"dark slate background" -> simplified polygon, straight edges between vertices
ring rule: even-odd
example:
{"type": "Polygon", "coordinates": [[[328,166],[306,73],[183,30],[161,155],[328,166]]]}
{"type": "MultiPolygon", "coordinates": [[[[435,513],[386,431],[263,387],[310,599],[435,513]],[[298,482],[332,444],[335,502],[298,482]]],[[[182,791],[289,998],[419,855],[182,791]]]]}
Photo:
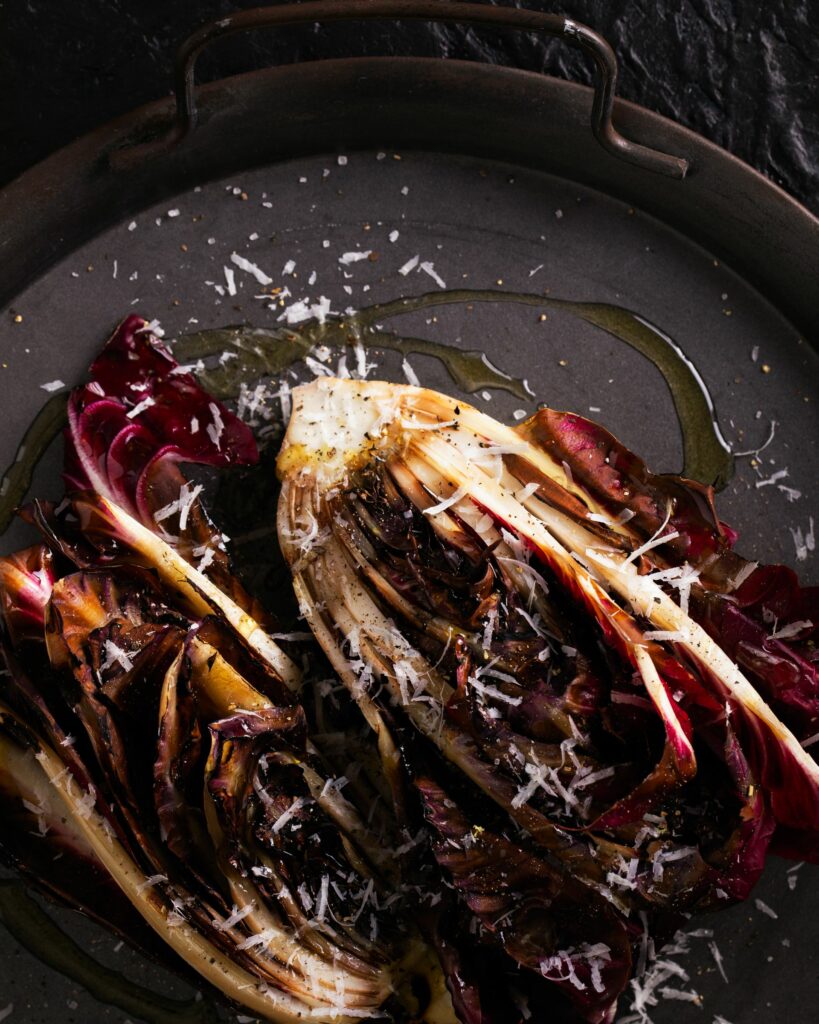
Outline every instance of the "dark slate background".
{"type": "MultiPolygon", "coordinates": [[[[819,204],[819,0],[563,0],[562,4],[532,0],[526,5],[560,12],[600,30],[612,44],[621,62],[620,94],[693,128],[755,166],[818,213],[819,204]]],[[[0,0],[0,183],[101,122],[170,91],[172,55],[178,42],[204,21],[259,4],[244,0],[0,0]]],[[[321,28],[310,26],[226,41],[200,61],[200,76],[212,78],[271,63],[359,53],[418,54],[473,58],[507,63],[588,81],[590,70],[583,57],[555,43],[546,45],[534,38],[424,25],[358,25],[321,28]]]]}

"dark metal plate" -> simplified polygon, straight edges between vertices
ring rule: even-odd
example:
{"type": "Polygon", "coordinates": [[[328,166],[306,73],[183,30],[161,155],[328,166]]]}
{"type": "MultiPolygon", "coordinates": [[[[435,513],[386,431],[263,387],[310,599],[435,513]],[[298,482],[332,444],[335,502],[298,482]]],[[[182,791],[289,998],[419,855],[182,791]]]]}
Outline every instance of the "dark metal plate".
{"type": "MultiPolygon", "coordinates": [[[[132,309],[161,320],[168,334],[244,321],[273,326],[280,311],[267,309],[252,278],[236,270],[237,296],[218,295],[233,250],[254,261],[296,298],[326,295],[336,310],[438,288],[424,271],[399,272],[412,256],[431,263],[448,287],[544,290],[554,297],[615,303],[635,311],[665,330],[692,358],[712,391],[727,438],[748,449],[764,441],[771,418],[778,423],[775,441],[761,456],[761,478],[787,467],[786,483],[803,494],[794,503],[773,483],[763,487],[746,459],[719,504],[724,517],[740,528],[743,550],[761,559],[795,562],[792,528],[808,529],[819,471],[819,359],[791,323],[808,315],[807,302],[788,302],[795,280],[784,281],[770,246],[763,254],[745,249],[767,217],[778,239],[783,221],[795,226],[787,259],[809,252],[815,222],[773,189],[761,213],[748,192],[726,200],[703,142],[691,142],[704,158],[699,181],[660,184],[611,163],[579,129],[583,90],[548,88],[567,101],[552,107],[513,74],[500,74],[520,108],[500,101],[478,113],[452,69],[437,69],[431,81],[419,80],[395,107],[377,98],[392,73],[377,61],[377,69],[345,70],[344,93],[328,94],[302,123],[269,107],[252,141],[235,125],[260,112],[253,82],[241,93],[250,105],[237,115],[211,106],[206,132],[221,133],[221,151],[213,151],[214,133],[195,137],[191,151],[176,154],[160,176],[151,172],[133,194],[105,174],[94,206],[87,161],[68,159],[65,179],[77,186],[75,206],[61,207],[66,181],[55,192],[54,167],[34,172],[32,189],[4,195],[4,208],[24,193],[39,227],[51,234],[27,258],[20,245],[33,234],[20,211],[2,229],[22,266],[10,266],[10,280],[19,281],[88,234],[95,238],[63,258],[12,301],[21,324],[5,311],[0,321],[1,383],[5,420],[0,459],[7,462],[23,429],[46,396],[40,386],[57,379],[74,384],[116,320],[132,309]],[[427,152],[354,152],[356,145],[390,136],[387,112],[403,123],[392,133],[418,143],[448,139],[448,149],[479,150],[478,158],[427,152]],[[233,167],[264,163],[294,149],[317,150],[323,130],[325,154],[259,166],[191,191],[186,187],[233,167]],[[671,186],[680,192],[674,228],[648,214],[671,186]],[[696,237],[722,239],[716,253],[677,232],[689,216],[696,237]],[[769,282],[760,292],[721,259],[728,250],[748,276],[769,282]],[[544,152],[559,132],[574,139],[572,152],[544,152]],[[435,90],[445,85],[453,98],[433,121],[435,90]],[[353,250],[372,250],[378,257],[344,265],[338,257],[353,250]],[[130,214],[151,194],[168,198],[137,215],[130,231],[130,214]],[[547,160],[574,180],[522,167],[547,160]],[[608,195],[576,182],[605,177],[612,183],[608,195]],[[500,164],[483,158],[503,151],[520,160],[500,164]],[[643,204],[622,202],[612,194],[643,196],[643,204]],[[334,151],[341,146],[349,161],[340,165],[334,151]],[[106,232],[98,229],[128,213],[106,232]]],[[[423,311],[394,324],[401,332],[486,352],[503,371],[528,379],[539,401],[592,414],[662,470],[679,470],[681,447],[668,392],[651,364],[600,330],[566,316],[512,305],[475,305],[423,311]]],[[[701,1021],[719,1014],[735,1024],[810,1024],[819,994],[819,892],[815,870],[803,869],[792,892],[781,864],[772,864],[758,893],[780,915],[775,922],[750,904],[696,924],[713,928],[731,985],[725,986],[702,938],[686,962],[706,1008],[671,1002],[650,1011],[655,1021],[701,1021]]],[[[126,1013],[104,1008],[23,953],[3,934],[2,950],[16,965],[3,980],[4,998],[26,1022],[126,1020],[126,1013]]],[[[82,924],[78,934],[128,969],[146,974],[126,948],[82,924]]],[[[501,417],[533,407],[500,390],[472,400],[501,417]]],[[[410,361],[424,383],[453,390],[445,370],[433,360],[411,356],[410,361]]],[[[302,111],[311,71],[300,68],[280,97],[302,111]]],[[[37,480],[38,493],[57,493],[56,455],[37,480]]],[[[378,374],[401,380],[400,357],[376,356],[378,374]]],[[[752,173],[723,158],[724,189],[752,173]]],[[[127,133],[122,126],[108,134],[103,151],[127,133]]],[[[642,114],[626,111],[639,138],[642,114]]],[[[669,129],[664,143],[671,151],[681,138],[669,129]]],[[[815,574],[815,552],[799,569],[815,574]]]]}

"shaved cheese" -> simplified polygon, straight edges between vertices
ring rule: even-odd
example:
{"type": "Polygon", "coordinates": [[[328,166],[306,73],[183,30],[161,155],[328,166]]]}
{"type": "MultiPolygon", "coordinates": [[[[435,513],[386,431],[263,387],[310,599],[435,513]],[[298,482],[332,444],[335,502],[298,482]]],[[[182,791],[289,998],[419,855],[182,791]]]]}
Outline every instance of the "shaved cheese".
{"type": "Polygon", "coordinates": [[[494,608],[488,612],[485,626],[483,634],[483,645],[486,650],[490,650],[492,642],[495,625],[498,613],[494,608]]]}
{"type": "Polygon", "coordinates": [[[53,392],[65,387],[64,381],[57,379],[56,380],[39,385],[41,389],[47,392],[53,392]]]}
{"type": "Polygon", "coordinates": [[[789,476],[789,470],[785,467],[784,469],[774,472],[770,477],[756,481],[754,486],[758,489],[767,486],[775,484],[776,482],[789,476]]]}
{"type": "Polygon", "coordinates": [[[180,490],[180,495],[176,500],[161,508],[154,513],[155,522],[160,523],[175,513],[179,513],[179,529],[182,533],[187,527],[187,522],[192,506],[203,489],[202,485],[192,486],[186,481],[180,490]]]}
{"type": "MultiPolygon", "coordinates": [[[[237,949],[243,951],[259,947],[267,949],[274,940],[279,937],[280,933],[276,928],[268,928],[252,935],[237,945],[237,949]]],[[[256,1018],[244,1018],[240,1017],[236,1020],[244,1020],[255,1023],[256,1018]]]]}
{"type": "Polygon", "coordinates": [[[283,419],[286,421],[290,419],[292,404],[290,387],[287,381],[282,380],[278,394],[280,400],[283,419]]]}
{"type": "Polygon", "coordinates": [[[646,631],[644,634],[645,639],[661,642],[669,642],[692,643],[692,636],[690,630],[683,629],[677,630],[658,630],[646,631]]]}
{"type": "Polygon", "coordinates": [[[504,681],[517,686],[517,680],[513,675],[496,670],[492,667],[499,659],[495,658],[489,664],[478,669],[475,674],[476,679],[484,675],[504,681]]]}
{"type": "Polygon", "coordinates": [[[322,376],[331,377],[335,376],[334,371],[329,367],[320,362],[308,354],[304,359],[305,364],[315,376],[322,376]]]}
{"type": "Polygon", "coordinates": [[[415,386],[420,386],[420,382],[414,370],[406,358],[404,358],[402,362],[402,369],[405,377],[409,384],[415,386]]]}
{"type": "Polygon", "coordinates": [[[417,254],[406,262],[403,266],[399,268],[399,273],[404,276],[408,275],[413,270],[418,266],[420,258],[417,254]]]}
{"type": "Polygon", "coordinates": [[[311,802],[310,798],[304,797],[298,797],[293,802],[288,809],[283,812],[277,819],[271,828],[274,833],[278,833],[287,823],[291,821],[302,808],[311,802]]]}
{"type": "Polygon", "coordinates": [[[223,270],[225,278],[228,295],[233,296],[237,295],[237,289],[235,281],[235,274],[232,268],[223,265],[223,270]]]}
{"type": "Polygon", "coordinates": [[[136,329],[135,334],[151,333],[160,338],[164,337],[164,330],[161,328],[160,323],[157,319],[154,319],[146,323],[140,328],[136,329]]]}
{"type": "Polygon", "coordinates": [[[217,449],[221,449],[221,438],[224,431],[224,424],[219,407],[212,401],[209,405],[209,410],[213,419],[212,424],[207,424],[206,431],[210,439],[217,449]]]}
{"type": "Polygon", "coordinates": [[[232,928],[250,914],[252,914],[255,908],[255,902],[251,902],[240,909],[234,904],[231,914],[223,920],[216,918],[211,922],[218,931],[226,931],[232,928]]]}
{"type": "Polygon", "coordinates": [[[84,819],[90,819],[94,811],[96,804],[96,790],[91,784],[86,792],[75,805],[78,814],[84,819]]]}
{"type": "Polygon", "coordinates": [[[419,270],[423,271],[435,281],[441,289],[446,289],[446,283],[436,271],[432,262],[426,261],[420,262],[419,270]]]}
{"type": "Polygon", "coordinates": [[[150,396],[148,396],[137,404],[126,414],[128,419],[133,419],[140,414],[149,408],[155,405],[155,400],[150,396]]]}
{"type": "Polygon", "coordinates": [[[207,546],[203,552],[200,560],[195,567],[198,572],[204,572],[212,563],[215,557],[215,552],[213,548],[207,546]]]}
{"type": "Polygon", "coordinates": [[[786,625],[770,634],[770,639],[787,639],[795,636],[807,629],[813,628],[814,623],[810,620],[797,620],[786,625]]]}
{"type": "Polygon", "coordinates": [[[503,702],[513,706],[521,705],[522,697],[512,697],[504,693],[495,687],[490,685],[483,684],[480,680],[475,677],[471,677],[470,681],[475,690],[484,695],[503,702]]]}
{"type": "Polygon", "coordinates": [[[272,284],[273,279],[259,268],[256,264],[243,257],[234,251],[230,254],[230,259],[233,264],[240,269],[252,275],[262,287],[272,284]]]}
{"type": "Polygon", "coordinates": [[[667,987],[659,988],[659,993],[663,999],[691,1002],[699,1005],[702,1001],[702,996],[694,990],[680,990],[667,987]]]}
{"type": "Polygon", "coordinates": [[[534,594],[535,583],[540,586],[544,594],[549,594],[549,585],[542,575],[532,566],[528,563],[516,558],[511,558],[507,556],[498,556],[498,561],[503,564],[512,566],[530,579],[530,607],[534,594]]]}
{"type": "Polygon", "coordinates": [[[710,941],[708,945],[709,946],[709,950],[722,977],[727,985],[729,982],[724,966],[723,958],[719,949],[715,941],[710,941]]]}
{"type": "Polygon", "coordinates": [[[442,500],[438,503],[423,510],[424,514],[429,515],[434,515],[439,513],[445,511],[462,499],[467,493],[468,489],[467,485],[462,485],[448,498],[442,500]]]}
{"type": "Polygon", "coordinates": [[[754,903],[758,910],[774,920],[778,918],[779,915],[769,905],[759,898],[755,898],[754,903]]]}
{"type": "Polygon", "coordinates": [[[688,613],[691,586],[699,581],[700,573],[686,562],[681,567],[677,566],[647,574],[645,578],[657,582],[666,582],[679,591],[680,599],[680,606],[684,613],[688,613]]]}
{"type": "Polygon", "coordinates": [[[359,261],[368,259],[373,251],[371,250],[367,250],[365,251],[353,251],[347,252],[338,258],[338,262],[343,265],[349,265],[359,261]]]}
{"type": "Polygon", "coordinates": [[[146,878],[146,880],[137,886],[137,891],[141,892],[149,888],[152,888],[161,883],[168,883],[168,877],[163,874],[155,874],[146,878]]]}
{"type": "Polygon", "coordinates": [[[664,874],[664,864],[696,856],[699,852],[696,847],[684,846],[674,850],[660,850],[654,857],[652,868],[652,875],[655,881],[661,879],[664,874]]]}
{"type": "Polygon", "coordinates": [[[539,489],[539,484],[536,482],[531,482],[520,489],[519,491],[515,492],[515,497],[519,502],[523,503],[535,494],[539,489]]]}
{"type": "Polygon", "coordinates": [[[335,779],[330,779],[326,780],[320,794],[320,798],[324,798],[329,793],[333,791],[339,792],[342,789],[348,784],[349,780],[346,776],[342,775],[335,779]]]}
{"type": "Polygon", "coordinates": [[[627,558],[623,564],[629,564],[633,562],[644,554],[656,547],[675,539],[680,536],[679,531],[672,531],[667,534],[661,535],[656,534],[642,545],[633,551],[627,558]]]}
{"type": "Polygon", "coordinates": [[[359,379],[366,379],[371,369],[375,368],[376,364],[367,362],[366,357],[366,351],[359,338],[356,337],[353,347],[356,358],[356,372],[355,376],[359,379]]]}
{"type": "Polygon", "coordinates": [[[484,534],[491,530],[494,525],[494,519],[488,514],[483,514],[477,521],[475,524],[475,529],[477,533],[484,534]]]}
{"type": "Polygon", "coordinates": [[[316,917],[319,921],[324,921],[326,914],[328,905],[329,885],[329,876],[325,874],[322,878],[317,902],[316,917]]]}
{"type": "Polygon", "coordinates": [[[126,671],[130,671],[133,667],[133,662],[124,650],[111,640],[107,639],[104,644],[105,659],[100,666],[100,671],[104,671],[116,662],[126,671]]]}
{"type": "Polygon", "coordinates": [[[809,529],[804,535],[800,527],[790,529],[796,549],[796,556],[797,560],[802,561],[806,559],[809,552],[815,551],[815,543],[814,522],[813,517],[809,517],[809,529]]]}
{"type": "Polygon", "coordinates": [[[759,563],[752,561],[743,566],[729,582],[729,587],[732,592],[738,590],[745,581],[758,567],[759,563]]]}

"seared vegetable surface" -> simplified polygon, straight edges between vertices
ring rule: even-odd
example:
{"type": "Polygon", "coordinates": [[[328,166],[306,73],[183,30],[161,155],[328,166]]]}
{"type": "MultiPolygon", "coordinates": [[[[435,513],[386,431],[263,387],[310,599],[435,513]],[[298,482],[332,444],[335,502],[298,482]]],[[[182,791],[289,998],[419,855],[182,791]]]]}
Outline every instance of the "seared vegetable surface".
{"type": "Polygon", "coordinates": [[[732,550],[734,535],[716,516],[710,490],[685,479],[654,475],[600,425],[546,408],[512,429],[457,400],[419,387],[325,377],[297,389],[281,453],[278,535],[303,621],[287,621],[286,600],[264,607],[234,574],[229,541],[205,510],[206,479],[189,479],[180,466],[256,467],[260,456],[251,430],[198,385],[138,316],[120,325],[69,402],[63,501],[34,501],[20,511],[42,540],[0,561],[3,675],[0,691],[0,854],[44,892],[108,924],[151,956],[205,983],[261,1019],[449,1024],[610,1024],[630,983],[642,1010],[652,997],[639,987],[654,953],[690,914],[746,899],[771,852],[819,862],[819,769],[810,746],[819,735],[815,645],[819,596],[785,567],[750,564],[732,550]]]}

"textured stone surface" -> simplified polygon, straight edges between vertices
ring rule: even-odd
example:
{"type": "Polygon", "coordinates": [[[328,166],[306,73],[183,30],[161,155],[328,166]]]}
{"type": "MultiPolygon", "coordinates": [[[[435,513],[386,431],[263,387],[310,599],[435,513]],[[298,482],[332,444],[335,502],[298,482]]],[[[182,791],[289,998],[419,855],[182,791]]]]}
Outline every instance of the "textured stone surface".
{"type": "MultiPolygon", "coordinates": [[[[725,0],[569,0],[559,4],[531,1],[527,6],[560,11],[595,28],[608,38],[621,60],[620,94],[695,129],[756,167],[819,213],[819,9],[815,0],[770,0],[765,4],[725,0]]],[[[78,0],[57,4],[50,0],[4,0],[0,12],[0,182],[9,179],[56,148],[107,119],[169,92],[172,54],[177,43],[202,22],[257,3],[210,0],[182,3],[165,0],[78,0]]],[[[590,69],[583,58],[562,46],[529,37],[416,24],[398,27],[374,24],[291,29],[228,41],[201,59],[201,75],[211,78],[270,63],[358,53],[416,53],[499,61],[588,81],[590,69]]]]}

